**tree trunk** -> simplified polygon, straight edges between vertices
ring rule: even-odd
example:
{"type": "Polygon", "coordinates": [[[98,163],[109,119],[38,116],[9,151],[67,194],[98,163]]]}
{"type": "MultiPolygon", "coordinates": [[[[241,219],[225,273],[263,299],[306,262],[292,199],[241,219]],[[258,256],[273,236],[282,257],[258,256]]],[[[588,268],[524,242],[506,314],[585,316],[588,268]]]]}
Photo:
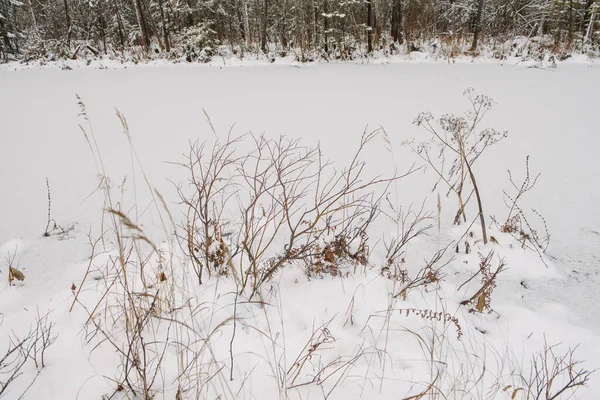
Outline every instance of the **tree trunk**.
{"type": "Polygon", "coordinates": [[[33,26],[36,33],[38,32],[38,28],[37,19],[34,10],[32,2],[32,0],[28,0],[28,4],[30,9],[30,11],[32,18],[33,26]]]}
{"type": "Polygon", "coordinates": [[[14,46],[15,52],[17,56],[20,54],[20,50],[18,42],[18,39],[16,38],[14,38],[14,46]]]}
{"type": "Polygon", "coordinates": [[[195,22],[193,14],[193,4],[192,0],[187,0],[188,10],[189,10],[186,16],[187,18],[187,27],[190,27],[195,25],[195,22]]]}
{"type": "Polygon", "coordinates": [[[401,45],[403,42],[402,21],[403,17],[402,3],[401,0],[393,0],[392,12],[391,25],[391,32],[390,32],[394,42],[396,42],[401,45]]]}
{"type": "Polygon", "coordinates": [[[573,14],[573,8],[574,8],[572,0],[569,0],[569,4],[568,25],[568,35],[567,39],[569,46],[572,42],[573,32],[574,21],[573,14]]]}
{"type": "MultiPolygon", "coordinates": [[[[544,33],[545,23],[547,15],[547,10],[543,9],[545,10],[542,11],[541,20],[538,26],[537,32],[537,36],[542,36],[544,33]]],[[[548,0],[545,6],[547,6],[548,5],[550,0],[548,0]]]]}
{"type": "Polygon", "coordinates": [[[313,46],[316,50],[318,47],[318,9],[316,6],[315,1],[317,0],[312,0],[311,4],[312,8],[313,20],[313,46]]]}
{"type": "Polygon", "coordinates": [[[327,16],[328,12],[328,0],[324,0],[323,6],[324,13],[323,11],[324,27],[324,50],[326,54],[329,54],[328,43],[329,20],[329,16],[327,16]]]}
{"type": "Polygon", "coordinates": [[[7,50],[4,50],[2,45],[0,43],[0,56],[4,56],[2,58],[6,59],[7,57],[8,51],[11,51],[11,44],[9,39],[6,33],[6,28],[4,27],[4,23],[2,18],[0,18],[0,32],[2,35],[2,39],[4,42],[5,46],[7,50]]]}
{"type": "Polygon", "coordinates": [[[582,39],[582,42],[585,42],[588,24],[590,20],[592,11],[592,6],[594,2],[594,0],[586,0],[585,3],[583,14],[579,28],[580,28],[581,35],[582,39]]]}
{"type": "Polygon", "coordinates": [[[105,20],[102,14],[101,13],[98,17],[98,23],[102,41],[103,49],[104,54],[107,54],[106,33],[106,25],[105,20]]]}
{"type": "Polygon", "coordinates": [[[406,0],[404,9],[403,10],[403,15],[401,23],[401,27],[402,29],[404,42],[406,43],[406,48],[409,53],[412,49],[411,40],[412,38],[410,34],[410,28],[409,24],[407,20],[411,14],[412,2],[411,0],[406,0]]]}
{"type": "Polygon", "coordinates": [[[66,36],[67,46],[70,50],[70,45],[71,33],[72,25],[71,18],[69,10],[68,2],[67,0],[63,0],[64,2],[65,16],[67,24],[67,34],[66,36]]]}
{"type": "Polygon", "coordinates": [[[142,0],[134,0],[134,4],[139,28],[142,35],[142,40],[143,44],[146,48],[150,47],[150,38],[149,29],[143,11],[142,0]]]}
{"type": "Polygon", "coordinates": [[[248,48],[250,44],[250,28],[248,14],[248,7],[247,0],[242,0],[243,2],[243,9],[244,27],[244,31],[246,47],[248,48]]]}
{"type": "Polygon", "coordinates": [[[372,46],[373,33],[372,12],[372,0],[367,0],[367,41],[368,45],[367,52],[371,53],[373,49],[372,46]]]}
{"type": "Polygon", "coordinates": [[[283,15],[281,19],[280,33],[281,37],[281,43],[283,50],[286,50],[288,46],[287,28],[288,10],[288,6],[285,0],[282,0],[283,5],[282,6],[282,11],[283,15]]]}
{"type": "Polygon", "coordinates": [[[484,4],[484,0],[478,0],[476,17],[475,21],[474,32],[473,40],[471,48],[471,51],[476,51],[477,49],[479,37],[481,29],[481,21],[483,8],[484,4]]]}
{"type": "Polygon", "coordinates": [[[121,49],[124,50],[125,46],[124,32],[124,28],[121,16],[118,5],[117,0],[114,0],[115,12],[117,19],[117,21],[118,33],[121,45],[121,49]]]}
{"type": "Polygon", "coordinates": [[[215,2],[213,5],[214,12],[213,12],[211,20],[211,29],[215,31],[216,32],[217,40],[221,41],[223,33],[222,26],[220,8],[219,4],[215,2]]]}
{"type": "Polygon", "coordinates": [[[261,40],[261,49],[265,54],[267,51],[267,36],[268,14],[268,0],[264,0],[264,5],[262,21],[261,40]]]}
{"type": "Polygon", "coordinates": [[[163,35],[165,46],[166,52],[170,54],[170,44],[169,40],[167,24],[166,24],[164,15],[163,4],[162,0],[158,0],[160,12],[163,35]]]}
{"type": "Polygon", "coordinates": [[[556,27],[555,40],[555,44],[557,45],[561,42],[562,38],[562,16],[564,12],[565,4],[565,2],[561,2],[561,7],[557,14],[556,19],[556,27]]]}
{"type": "Polygon", "coordinates": [[[584,39],[584,43],[588,43],[591,39],[591,35],[593,30],[593,26],[595,17],[595,12],[592,12],[590,16],[585,35],[584,39]]]}

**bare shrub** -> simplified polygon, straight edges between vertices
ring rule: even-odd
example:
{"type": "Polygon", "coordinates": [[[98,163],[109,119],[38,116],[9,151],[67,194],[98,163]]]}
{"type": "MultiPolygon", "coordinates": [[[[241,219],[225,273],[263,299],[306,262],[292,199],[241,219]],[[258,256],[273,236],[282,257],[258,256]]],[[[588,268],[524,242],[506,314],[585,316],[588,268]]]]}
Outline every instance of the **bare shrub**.
{"type": "Polygon", "coordinates": [[[562,353],[558,352],[558,345],[548,345],[545,339],[543,350],[533,355],[531,362],[531,370],[529,376],[521,376],[526,391],[527,399],[540,399],[551,400],[563,398],[570,396],[578,389],[586,385],[593,372],[581,367],[581,362],[576,359],[574,354],[577,348],[568,348],[566,352],[562,353]]]}
{"type": "Polygon", "coordinates": [[[509,211],[505,221],[499,226],[502,232],[511,234],[517,240],[521,243],[522,248],[527,247],[537,252],[541,259],[543,260],[542,254],[548,247],[550,240],[550,236],[545,218],[535,209],[531,209],[531,213],[540,221],[543,226],[544,233],[540,234],[539,230],[534,228],[531,222],[532,217],[526,213],[519,203],[523,196],[534,188],[538,180],[540,173],[532,177],[529,166],[529,157],[527,155],[525,165],[525,177],[521,183],[516,183],[510,170],[508,170],[509,181],[514,189],[514,193],[510,194],[506,191],[503,191],[503,199],[509,211]]]}
{"type": "Polygon", "coordinates": [[[37,371],[19,398],[22,398],[35,383],[41,371],[46,365],[45,355],[47,350],[56,340],[57,336],[53,332],[54,323],[50,322],[48,318],[49,313],[40,316],[38,312],[34,327],[30,329],[28,333],[23,336],[18,336],[14,333],[9,338],[9,344],[7,350],[0,358],[0,397],[11,394],[9,386],[23,374],[23,369],[29,360],[33,363],[37,371]]]}
{"type": "MultiPolygon", "coordinates": [[[[426,291],[428,291],[431,285],[434,285],[434,291],[437,287],[435,285],[444,278],[442,270],[446,266],[452,262],[454,258],[444,259],[446,253],[452,244],[451,242],[444,248],[436,252],[429,260],[425,260],[425,265],[412,279],[408,274],[408,272],[401,272],[400,275],[401,279],[399,280],[402,285],[398,292],[392,296],[395,297],[402,297],[405,301],[410,290],[418,288],[422,288],[426,291]]],[[[391,277],[388,273],[388,277],[391,277]]]]}
{"type": "Polygon", "coordinates": [[[224,143],[216,142],[207,155],[206,143],[194,143],[190,145],[190,149],[185,162],[180,164],[188,170],[189,177],[188,186],[193,190],[190,195],[179,185],[178,190],[183,204],[187,206],[186,221],[184,229],[187,246],[187,254],[191,261],[198,279],[199,284],[202,284],[203,270],[207,272],[210,277],[213,273],[226,274],[225,270],[230,258],[227,250],[223,230],[228,228],[224,220],[223,211],[231,199],[235,197],[239,189],[234,173],[241,160],[235,153],[235,145],[243,140],[243,137],[228,137],[224,143]]]}
{"type": "MultiPolygon", "coordinates": [[[[246,206],[242,206],[243,222],[241,240],[246,260],[239,259],[240,266],[246,262],[248,266],[243,273],[247,277],[252,277],[253,293],[280,268],[291,262],[298,262],[308,267],[308,274],[317,263],[316,269],[324,270],[317,264],[323,260],[329,263],[345,255],[356,257],[365,252],[366,229],[378,213],[377,206],[381,196],[377,197],[373,191],[377,184],[388,184],[399,177],[382,178],[378,177],[362,182],[362,174],[365,164],[359,158],[366,145],[375,138],[379,130],[363,135],[350,165],[338,172],[323,160],[321,149],[301,147],[297,141],[281,138],[275,141],[267,141],[263,138],[256,138],[256,148],[244,162],[241,171],[251,202],[246,206]],[[284,249],[272,248],[279,234],[284,244],[284,249]],[[348,250],[357,242],[357,251],[348,250]],[[265,258],[269,251],[275,253],[273,257],[265,258]]],[[[242,290],[247,284],[247,280],[242,279],[242,290]]]]}
{"type": "Polygon", "coordinates": [[[50,186],[48,178],[46,178],[47,194],[48,199],[47,222],[44,232],[43,236],[48,237],[53,235],[57,235],[61,239],[65,239],[69,233],[74,230],[74,225],[71,225],[66,228],[59,225],[56,221],[51,215],[51,195],[50,186]]]}
{"type": "Polygon", "coordinates": [[[427,235],[429,230],[433,227],[432,220],[432,213],[425,210],[425,201],[421,204],[420,208],[414,210],[411,204],[406,211],[400,210],[396,211],[393,205],[386,196],[386,201],[391,211],[390,213],[384,212],[398,227],[396,235],[388,240],[384,240],[386,263],[386,267],[396,266],[403,261],[407,245],[414,239],[423,235],[427,235]]]}
{"type": "Polygon", "coordinates": [[[379,185],[385,190],[390,183],[413,172],[413,168],[401,175],[395,174],[389,177],[379,177],[363,180],[364,163],[360,157],[365,148],[378,134],[377,130],[363,135],[350,164],[342,170],[333,169],[330,163],[324,160],[320,147],[305,147],[299,141],[283,137],[272,139],[252,134],[237,138],[228,137],[223,143],[217,141],[208,155],[204,145],[194,144],[183,166],[190,172],[189,186],[194,192],[189,195],[187,188],[180,186],[179,191],[183,203],[188,208],[185,232],[188,251],[191,257],[200,282],[203,268],[209,273],[232,274],[239,284],[240,293],[251,286],[251,296],[281,268],[291,263],[303,265],[308,276],[341,275],[340,264],[366,265],[369,252],[368,227],[380,212],[379,205],[384,195],[374,193],[379,185]],[[224,215],[225,206],[233,202],[237,204],[238,214],[224,215]],[[251,149],[247,152],[237,149],[242,142],[251,149]]]}
{"type": "Polygon", "coordinates": [[[299,387],[313,384],[322,385],[329,380],[338,380],[332,386],[329,392],[333,391],[340,381],[354,366],[357,360],[364,355],[363,349],[359,347],[355,352],[348,356],[339,356],[330,361],[324,361],[320,353],[330,349],[329,345],[336,341],[328,327],[333,320],[330,320],[313,330],[311,336],[290,366],[286,373],[287,380],[286,385],[286,390],[294,389],[299,387]]]}

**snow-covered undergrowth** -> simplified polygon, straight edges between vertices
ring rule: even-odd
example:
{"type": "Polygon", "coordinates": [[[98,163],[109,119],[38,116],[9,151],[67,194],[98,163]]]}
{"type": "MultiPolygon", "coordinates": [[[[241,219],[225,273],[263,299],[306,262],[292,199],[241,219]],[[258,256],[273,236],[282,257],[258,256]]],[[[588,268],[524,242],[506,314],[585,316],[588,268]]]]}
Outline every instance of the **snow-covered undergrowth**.
{"type": "Polygon", "coordinates": [[[545,67],[552,68],[563,63],[587,64],[596,62],[600,54],[598,46],[576,44],[569,46],[555,46],[552,36],[530,37],[517,37],[505,40],[492,39],[483,41],[476,52],[470,51],[471,41],[456,35],[445,34],[416,40],[407,45],[383,45],[368,54],[364,45],[356,44],[349,54],[326,53],[317,51],[303,51],[299,49],[283,49],[274,42],[268,47],[272,50],[264,52],[258,48],[244,49],[238,46],[202,44],[193,48],[194,58],[189,56],[189,44],[168,54],[158,49],[146,50],[138,46],[124,52],[111,49],[104,54],[92,48],[93,52],[89,50],[85,41],[75,46],[77,50],[71,55],[63,48],[52,48],[52,41],[39,49],[33,49],[20,60],[8,63],[7,69],[24,69],[46,67],[65,69],[92,68],[104,69],[125,68],[141,65],[156,65],[161,66],[173,64],[215,66],[219,67],[269,65],[301,65],[319,63],[346,63],[377,64],[400,63],[497,63],[503,65],[517,65],[541,68],[545,67]]]}
{"type": "Polygon", "coordinates": [[[538,398],[594,398],[600,395],[600,385],[593,373],[585,386],[570,388],[597,367],[600,324],[596,291],[600,215],[595,210],[600,191],[592,184],[600,171],[594,157],[600,143],[595,134],[599,70],[578,65],[543,69],[458,64],[454,65],[321,65],[304,68],[276,67],[227,69],[174,67],[101,71],[1,71],[3,131],[0,159],[2,183],[0,239],[4,282],[0,295],[2,354],[15,347],[0,369],[5,398],[99,398],[250,398],[538,398]],[[439,180],[439,147],[422,147],[432,136],[424,127],[456,129],[462,120],[442,118],[440,125],[426,114],[411,124],[420,112],[461,115],[473,105],[461,94],[469,86],[497,101],[471,137],[486,150],[474,161],[470,145],[448,179],[456,145],[448,141],[443,176],[451,183],[463,176],[464,189],[439,180]],[[480,193],[489,242],[485,245],[467,164],[472,167],[480,193]],[[457,213],[461,192],[466,213],[457,213]]]}

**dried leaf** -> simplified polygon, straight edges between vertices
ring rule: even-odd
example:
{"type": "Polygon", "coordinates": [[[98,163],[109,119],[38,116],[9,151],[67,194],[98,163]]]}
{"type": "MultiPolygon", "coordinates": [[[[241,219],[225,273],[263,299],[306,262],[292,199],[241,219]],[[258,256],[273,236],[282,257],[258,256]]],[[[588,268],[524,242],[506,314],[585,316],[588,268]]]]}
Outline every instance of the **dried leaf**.
{"type": "Polygon", "coordinates": [[[76,285],[73,283],[72,282],[71,290],[74,291],[76,290],[76,285]]]}
{"type": "Polygon", "coordinates": [[[165,273],[164,272],[160,272],[157,277],[158,277],[159,281],[162,282],[166,281],[167,279],[167,277],[165,273]]]}
{"type": "Polygon", "coordinates": [[[486,304],[486,296],[485,289],[479,296],[477,302],[476,308],[479,312],[483,312],[485,308],[486,304]]]}
{"type": "MultiPolygon", "coordinates": [[[[22,281],[26,278],[25,277],[22,272],[14,268],[9,266],[9,277],[11,277],[20,281],[22,281]]],[[[13,280],[11,279],[9,278],[9,280],[13,280]]]]}
{"type": "Polygon", "coordinates": [[[499,244],[499,243],[495,237],[494,236],[490,236],[490,240],[492,243],[499,244]]]}

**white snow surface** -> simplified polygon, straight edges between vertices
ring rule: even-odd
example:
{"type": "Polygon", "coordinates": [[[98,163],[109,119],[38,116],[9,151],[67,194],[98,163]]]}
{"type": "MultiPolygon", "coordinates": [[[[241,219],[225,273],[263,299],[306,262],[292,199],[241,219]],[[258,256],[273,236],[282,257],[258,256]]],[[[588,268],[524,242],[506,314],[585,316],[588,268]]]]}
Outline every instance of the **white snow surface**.
{"type": "MultiPolygon", "coordinates": [[[[177,222],[183,221],[174,184],[186,180],[185,169],[172,163],[182,162],[190,142],[222,140],[229,131],[298,138],[309,147],[320,144],[326,157],[341,166],[347,164],[364,131],[383,127],[390,140],[397,169],[402,171],[418,161],[402,143],[405,139],[429,137],[411,122],[419,112],[462,113],[468,104],[462,93],[469,86],[497,102],[482,124],[508,132],[508,138],[488,149],[476,167],[486,215],[506,216],[501,190],[510,190],[507,169],[519,180],[528,154],[532,173],[542,172],[535,188],[524,196],[524,205],[544,215],[552,238],[543,262],[536,253],[525,251],[507,235],[491,229],[499,244],[474,243],[474,254],[455,254],[436,293],[415,289],[405,300],[389,296],[398,289],[392,281],[380,277],[382,238],[393,235],[386,223],[374,228],[371,267],[366,271],[344,278],[307,279],[299,267],[286,267],[271,283],[271,306],[239,305],[236,339],[232,342],[235,361],[233,380],[229,381],[231,324],[226,324],[210,339],[215,359],[225,365],[222,378],[200,398],[277,399],[324,398],[349,399],[395,399],[417,394],[431,382],[429,356],[409,329],[426,337],[432,323],[415,316],[404,316],[398,309],[429,308],[457,316],[464,334],[458,342],[453,324],[449,324],[435,361],[446,366],[437,384],[448,389],[468,365],[474,367],[463,392],[455,391],[451,398],[510,398],[514,389],[488,394],[489,384],[521,386],[515,374],[527,374],[532,353],[541,351],[545,341],[562,351],[578,345],[576,355],[590,371],[600,367],[600,267],[600,173],[599,152],[600,69],[589,63],[562,63],[556,68],[531,68],[527,65],[425,63],[278,65],[232,68],[169,65],[107,69],[0,69],[0,238],[0,352],[8,346],[10,336],[26,334],[38,314],[49,313],[57,338],[46,354],[46,364],[25,397],[32,399],[89,399],[113,396],[119,374],[119,356],[111,345],[85,333],[86,311],[78,304],[69,312],[74,296],[71,285],[80,285],[90,260],[89,232],[95,238],[101,230],[103,204],[94,158],[78,124],[85,126],[75,94],[84,101],[105,167],[128,213],[140,213],[139,223],[149,237],[158,243],[167,241],[139,167],[133,157],[114,108],[126,115],[136,153],[149,182],[163,195],[177,222]],[[330,320],[331,341],[309,363],[314,367],[364,351],[340,381],[301,386],[282,393],[278,364],[288,370],[315,329],[330,320]],[[506,260],[508,269],[501,273],[492,296],[493,314],[470,313],[458,303],[478,289],[479,278],[460,290],[458,286],[477,271],[477,252],[486,253],[493,249],[506,260]],[[47,177],[50,186],[52,218],[67,232],[43,238],[48,211],[47,177]],[[26,279],[9,287],[7,279],[9,263],[24,273],[26,279]],[[484,362],[488,373],[480,383],[475,376],[484,362]],[[385,329],[384,317],[390,306],[394,310],[385,329]],[[354,324],[347,323],[351,303],[354,324]],[[271,339],[262,334],[269,326],[271,339]],[[512,367],[500,367],[511,359],[512,367]]],[[[231,279],[221,277],[193,287],[196,304],[208,304],[201,331],[209,332],[233,313],[234,289],[231,279]]],[[[456,202],[442,190],[442,233],[434,226],[429,237],[420,237],[406,254],[407,263],[421,267],[439,248],[460,237],[466,228],[451,226],[456,202]]],[[[435,212],[437,193],[431,191],[436,177],[421,171],[397,183],[394,201],[405,207],[426,201],[426,207],[435,212]]],[[[386,174],[395,168],[382,135],[365,149],[366,174],[386,174]]],[[[176,398],[178,354],[171,348],[155,384],[156,398],[176,398]]],[[[102,274],[94,271],[85,283],[80,301],[92,308],[103,292],[102,274]]],[[[28,363],[5,397],[18,398],[38,371],[28,363]]],[[[593,374],[590,383],[576,392],[575,398],[600,400],[600,377],[593,374]]],[[[304,368],[296,383],[312,379],[313,369],[304,368]]],[[[100,270],[109,255],[102,253],[93,260],[100,270]]],[[[196,398],[192,391],[182,398],[196,398]]]]}

